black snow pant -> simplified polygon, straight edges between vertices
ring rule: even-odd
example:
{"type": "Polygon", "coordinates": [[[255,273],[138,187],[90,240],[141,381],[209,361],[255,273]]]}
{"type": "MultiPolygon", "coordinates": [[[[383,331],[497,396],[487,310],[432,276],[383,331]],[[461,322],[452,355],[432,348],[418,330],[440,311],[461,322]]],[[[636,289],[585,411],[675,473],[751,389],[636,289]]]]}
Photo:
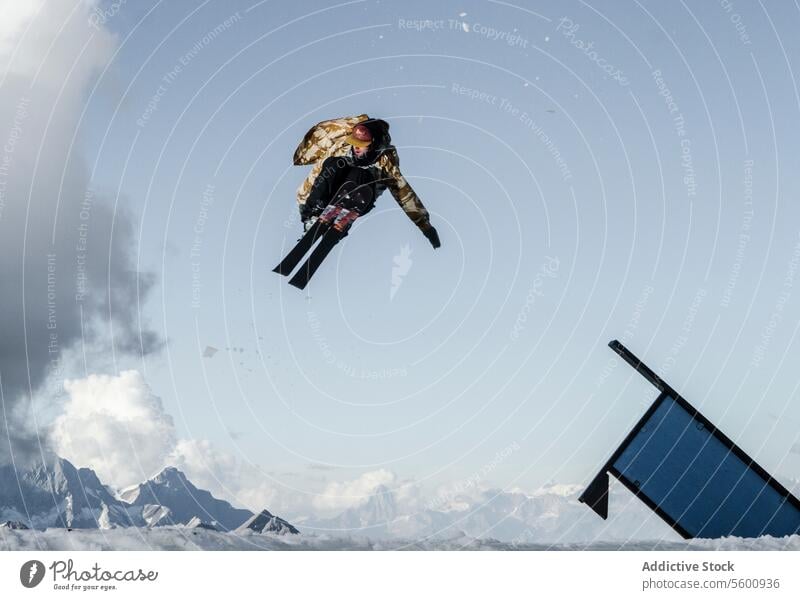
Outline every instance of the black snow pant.
{"type": "Polygon", "coordinates": [[[373,169],[353,166],[351,161],[344,157],[330,157],[324,161],[323,166],[310,191],[305,204],[300,206],[301,215],[304,222],[308,219],[319,215],[331,203],[341,204],[346,208],[357,211],[361,215],[365,214],[373,208],[375,203],[375,184],[377,180],[373,169]]]}

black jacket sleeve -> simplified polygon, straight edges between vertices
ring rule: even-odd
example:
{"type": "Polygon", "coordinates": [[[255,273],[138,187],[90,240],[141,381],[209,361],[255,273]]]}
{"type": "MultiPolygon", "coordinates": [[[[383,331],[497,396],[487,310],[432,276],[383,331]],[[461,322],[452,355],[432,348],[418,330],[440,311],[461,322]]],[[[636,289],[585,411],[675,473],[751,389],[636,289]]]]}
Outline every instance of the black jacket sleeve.
{"type": "Polygon", "coordinates": [[[305,210],[311,214],[322,211],[332,199],[333,194],[338,188],[347,163],[344,157],[329,157],[324,161],[320,172],[313,184],[305,204],[306,206],[305,210]]]}

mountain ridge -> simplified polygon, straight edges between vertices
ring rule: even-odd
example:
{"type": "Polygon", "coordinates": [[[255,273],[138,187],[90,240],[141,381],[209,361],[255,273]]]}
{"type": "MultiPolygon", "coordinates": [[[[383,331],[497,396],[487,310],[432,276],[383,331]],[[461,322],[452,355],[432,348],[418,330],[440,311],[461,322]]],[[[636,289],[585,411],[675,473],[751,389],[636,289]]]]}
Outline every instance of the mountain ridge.
{"type": "MultiPolygon", "coordinates": [[[[0,522],[40,530],[53,527],[71,529],[111,529],[119,527],[158,527],[172,525],[188,526],[192,528],[209,526],[224,531],[234,531],[256,516],[252,511],[234,507],[228,502],[214,497],[210,492],[197,488],[177,467],[167,466],[146,481],[126,488],[115,495],[112,489],[102,483],[94,471],[86,467],[77,468],[66,459],[54,455],[37,462],[25,469],[17,470],[11,464],[0,465],[0,522]]],[[[275,522],[266,532],[296,533],[297,529],[286,521],[269,513],[275,522]]]]}

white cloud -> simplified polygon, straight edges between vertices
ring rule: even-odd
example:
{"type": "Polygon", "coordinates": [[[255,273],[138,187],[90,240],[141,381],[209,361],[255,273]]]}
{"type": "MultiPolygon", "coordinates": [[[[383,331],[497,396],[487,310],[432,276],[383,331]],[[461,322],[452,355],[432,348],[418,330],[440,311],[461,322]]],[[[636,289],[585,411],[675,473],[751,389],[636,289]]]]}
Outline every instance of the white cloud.
{"type": "Polygon", "coordinates": [[[310,495],[291,491],[272,479],[263,469],[203,439],[178,439],[172,418],[165,410],[161,399],[153,393],[139,371],[128,370],[117,376],[94,374],[82,379],[68,380],[64,384],[68,397],[59,416],[54,420],[50,436],[56,453],[79,467],[93,468],[103,482],[119,489],[142,482],[167,466],[173,466],[183,471],[192,483],[237,506],[259,511],[265,508],[278,514],[295,513],[308,506],[310,495]]]}
{"type": "Polygon", "coordinates": [[[394,473],[386,469],[379,469],[374,471],[366,472],[354,480],[341,482],[330,482],[320,495],[316,496],[313,501],[313,506],[322,513],[337,513],[350,508],[356,508],[366,504],[379,486],[386,486],[391,488],[398,478],[394,473]]]}
{"type": "Polygon", "coordinates": [[[299,480],[274,475],[263,465],[253,464],[247,458],[216,446],[207,439],[179,439],[171,416],[166,412],[160,398],[153,393],[141,373],[130,369],[116,376],[94,374],[82,379],[67,380],[64,385],[67,395],[62,411],[55,419],[49,431],[55,452],[79,467],[88,467],[96,471],[102,482],[120,489],[142,482],[167,466],[173,466],[184,472],[192,483],[233,504],[256,512],[266,508],[276,514],[287,517],[315,514],[333,516],[345,510],[365,505],[381,485],[389,488],[399,508],[412,512],[421,505],[420,489],[414,482],[402,481],[390,470],[380,469],[367,472],[351,480],[312,484],[307,481],[302,489],[290,486],[299,480]]]}
{"type": "Polygon", "coordinates": [[[5,61],[13,54],[13,50],[27,25],[43,4],[43,0],[21,2],[18,0],[0,0],[0,12],[4,17],[0,20],[0,55],[5,61]]]}
{"type": "Polygon", "coordinates": [[[302,504],[308,504],[300,496],[282,487],[280,483],[273,480],[265,470],[242,459],[230,452],[217,448],[210,441],[202,439],[179,440],[167,460],[168,464],[176,467],[183,471],[196,486],[209,491],[218,498],[224,498],[239,507],[245,507],[257,513],[265,508],[282,516],[289,513],[296,513],[302,504]]]}
{"type": "Polygon", "coordinates": [[[165,411],[160,398],[154,395],[139,371],[122,371],[119,376],[89,374],[88,378],[64,381],[68,397],[63,412],[53,423],[51,438],[56,452],[77,466],[87,466],[95,470],[103,482],[120,488],[137,483],[151,476],[163,467],[165,457],[174,449],[177,442],[173,420],[165,411]]]}
{"type": "Polygon", "coordinates": [[[102,27],[92,27],[90,19],[95,1],[78,0],[51,2],[44,0],[0,0],[0,13],[3,17],[0,21],[0,65],[5,71],[25,77],[36,76],[38,83],[53,87],[63,88],[68,96],[72,93],[82,93],[88,80],[97,69],[107,64],[115,45],[115,36],[102,27]],[[71,76],[68,82],[64,77],[68,72],[71,76]]]}

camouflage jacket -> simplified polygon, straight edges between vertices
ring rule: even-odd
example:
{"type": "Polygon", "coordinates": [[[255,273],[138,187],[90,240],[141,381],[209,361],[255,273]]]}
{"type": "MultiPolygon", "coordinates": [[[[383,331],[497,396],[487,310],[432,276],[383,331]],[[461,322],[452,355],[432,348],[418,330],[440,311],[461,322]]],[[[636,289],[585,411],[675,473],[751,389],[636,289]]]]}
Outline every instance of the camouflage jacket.
{"type": "MultiPolygon", "coordinates": [[[[293,159],[294,165],[303,165],[314,164],[312,170],[298,189],[297,200],[299,204],[304,204],[321,169],[323,161],[330,156],[345,156],[350,150],[350,145],[345,141],[347,136],[355,125],[370,118],[365,114],[340,118],[320,122],[309,130],[295,151],[293,159]]],[[[398,155],[394,146],[388,146],[381,153],[375,162],[382,175],[377,185],[376,198],[385,188],[389,189],[394,198],[410,219],[423,231],[430,227],[429,214],[417,195],[400,172],[398,155]]]]}

